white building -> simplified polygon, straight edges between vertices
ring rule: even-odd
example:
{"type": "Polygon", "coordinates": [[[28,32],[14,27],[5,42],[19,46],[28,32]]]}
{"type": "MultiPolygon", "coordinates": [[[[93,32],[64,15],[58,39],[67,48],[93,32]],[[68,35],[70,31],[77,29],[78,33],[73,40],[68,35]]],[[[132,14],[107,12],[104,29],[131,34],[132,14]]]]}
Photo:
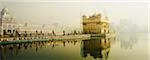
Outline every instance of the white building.
{"type": "Polygon", "coordinates": [[[13,33],[15,33],[16,27],[15,26],[16,22],[15,19],[10,13],[7,8],[3,8],[0,15],[1,15],[0,20],[0,31],[1,35],[13,33]],[[6,34],[6,32],[7,32],[7,33],[6,34]]]}
{"type": "Polygon", "coordinates": [[[50,26],[42,25],[35,25],[26,23],[24,24],[20,24],[16,23],[15,17],[12,16],[7,8],[3,8],[0,15],[0,34],[1,36],[5,35],[14,34],[16,33],[16,31],[21,34],[28,33],[26,34],[37,33],[35,32],[42,33],[50,33],[51,31],[50,30],[50,26]]]}
{"type": "Polygon", "coordinates": [[[64,30],[66,34],[71,33],[75,30],[77,31],[81,31],[83,29],[79,28],[82,26],[78,27],[77,26],[79,25],[67,25],[69,24],[65,25],[63,24],[59,24],[45,25],[35,25],[26,23],[22,24],[17,23],[15,19],[16,18],[12,16],[7,8],[3,8],[1,11],[0,18],[0,34],[1,36],[5,35],[16,34],[18,32],[20,34],[27,34],[25,33],[30,34],[34,34],[38,32],[38,33],[42,33],[40,32],[47,34],[48,33],[52,33],[53,29],[57,35],[62,35],[63,33],[64,30]]]}

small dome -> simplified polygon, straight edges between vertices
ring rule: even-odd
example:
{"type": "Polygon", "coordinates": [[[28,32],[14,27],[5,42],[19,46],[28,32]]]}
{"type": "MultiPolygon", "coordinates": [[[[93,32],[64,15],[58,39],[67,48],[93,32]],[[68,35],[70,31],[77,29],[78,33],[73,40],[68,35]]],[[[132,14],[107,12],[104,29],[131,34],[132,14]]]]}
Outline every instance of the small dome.
{"type": "Polygon", "coordinates": [[[1,10],[4,12],[8,12],[8,7],[7,9],[6,7],[1,10]]]}
{"type": "Polygon", "coordinates": [[[1,14],[5,14],[4,13],[8,14],[9,12],[8,8],[3,8],[1,12],[1,14]]]}

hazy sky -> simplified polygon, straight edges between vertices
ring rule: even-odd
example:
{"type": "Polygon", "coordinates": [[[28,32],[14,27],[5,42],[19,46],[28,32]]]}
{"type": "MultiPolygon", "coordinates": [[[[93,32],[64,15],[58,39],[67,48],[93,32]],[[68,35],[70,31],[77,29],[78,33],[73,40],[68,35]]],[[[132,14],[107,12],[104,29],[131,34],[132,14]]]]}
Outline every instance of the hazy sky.
{"type": "Polygon", "coordinates": [[[15,1],[19,2],[17,1],[21,2],[19,1],[23,2],[21,1],[26,2],[34,2],[32,1],[36,2],[35,1],[39,2],[44,1],[121,1],[122,2],[127,1],[134,2],[132,1],[142,2],[149,1],[147,0],[1,0],[4,1],[15,1]]]}
{"type": "Polygon", "coordinates": [[[5,0],[0,3],[0,9],[2,9],[5,5],[8,8],[11,13],[11,14],[15,16],[18,23],[25,23],[40,24],[50,24],[57,23],[66,24],[75,25],[75,24],[79,25],[81,22],[81,17],[83,14],[87,15],[91,15],[95,13],[101,13],[101,12],[109,17],[110,22],[113,24],[119,24],[120,22],[120,20],[127,20],[132,22],[133,23],[137,24],[139,26],[147,26],[148,19],[147,4],[144,2],[125,2],[126,3],[120,2],[121,3],[113,2],[42,2],[31,0],[33,1],[21,0],[25,2],[21,2],[20,0],[17,1],[13,0],[5,0]]]}

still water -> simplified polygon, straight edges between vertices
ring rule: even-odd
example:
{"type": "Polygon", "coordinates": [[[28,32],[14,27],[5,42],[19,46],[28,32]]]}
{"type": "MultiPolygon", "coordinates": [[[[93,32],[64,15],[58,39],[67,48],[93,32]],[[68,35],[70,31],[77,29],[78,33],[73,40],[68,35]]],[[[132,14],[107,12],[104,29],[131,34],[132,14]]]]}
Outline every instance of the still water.
{"type": "Polygon", "coordinates": [[[138,34],[134,35],[129,35],[119,36],[115,38],[103,38],[97,37],[86,40],[77,39],[75,40],[70,40],[56,41],[42,42],[24,43],[19,44],[3,45],[0,46],[0,60],[148,60],[147,47],[147,40],[146,35],[141,34],[138,34]]]}

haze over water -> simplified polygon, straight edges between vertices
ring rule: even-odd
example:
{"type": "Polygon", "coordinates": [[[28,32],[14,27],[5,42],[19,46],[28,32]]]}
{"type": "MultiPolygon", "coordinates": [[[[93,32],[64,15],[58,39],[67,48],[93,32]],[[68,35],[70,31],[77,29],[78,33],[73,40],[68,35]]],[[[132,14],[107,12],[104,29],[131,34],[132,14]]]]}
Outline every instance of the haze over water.
{"type": "Polygon", "coordinates": [[[12,14],[16,17],[17,23],[21,23],[40,24],[47,24],[51,25],[56,24],[62,25],[64,26],[71,25],[73,29],[80,29],[82,28],[81,23],[81,19],[82,15],[91,15],[95,13],[101,13],[108,16],[109,17],[111,29],[114,30],[117,35],[116,38],[109,38],[111,39],[97,37],[99,38],[98,39],[84,40],[77,39],[68,41],[68,40],[61,41],[37,42],[31,43],[27,43],[8,45],[0,45],[0,60],[43,60],[51,60],[49,59],[56,60],[93,60],[97,59],[102,60],[148,60],[148,34],[148,26],[147,5],[144,3],[136,3],[132,2],[126,3],[121,2],[121,3],[110,3],[102,2],[104,3],[98,2],[33,2],[35,1],[29,2],[22,2],[10,1],[12,2],[7,1],[3,1],[1,2],[0,3],[0,10],[5,6],[7,7],[12,14]],[[94,51],[99,52],[104,51],[108,51],[109,49],[108,57],[104,58],[99,57],[102,56],[94,51]],[[102,46],[102,43],[105,47],[106,46],[109,40],[110,43],[110,47],[108,47],[108,50],[107,49],[103,49],[98,46],[102,46]],[[97,43],[104,39],[108,40],[108,41],[106,42],[97,43]],[[88,47],[87,45],[83,45],[83,43],[88,44],[88,47]],[[85,52],[88,51],[88,53],[82,53],[85,52]]]}
{"type": "Polygon", "coordinates": [[[79,40],[81,39],[72,40],[56,41],[42,42],[26,43],[10,45],[1,45],[0,51],[1,59],[2,60],[21,60],[19,59],[26,60],[42,60],[40,59],[49,60],[49,59],[56,60],[67,60],[65,59],[72,60],[93,60],[97,59],[106,60],[148,60],[148,58],[147,43],[146,45],[147,40],[144,35],[134,35],[132,36],[124,36],[120,38],[112,38],[108,39],[104,38],[100,38],[88,40],[79,40]],[[105,52],[103,51],[108,52],[108,57],[104,58],[101,58],[101,56],[106,56],[104,55],[100,55],[102,54],[98,52],[105,52]],[[106,47],[108,48],[103,49],[100,47],[106,47]],[[107,42],[110,42],[110,47],[107,46],[109,46],[109,43],[107,42]],[[105,41],[106,39],[106,42],[102,42],[105,41]]]}

